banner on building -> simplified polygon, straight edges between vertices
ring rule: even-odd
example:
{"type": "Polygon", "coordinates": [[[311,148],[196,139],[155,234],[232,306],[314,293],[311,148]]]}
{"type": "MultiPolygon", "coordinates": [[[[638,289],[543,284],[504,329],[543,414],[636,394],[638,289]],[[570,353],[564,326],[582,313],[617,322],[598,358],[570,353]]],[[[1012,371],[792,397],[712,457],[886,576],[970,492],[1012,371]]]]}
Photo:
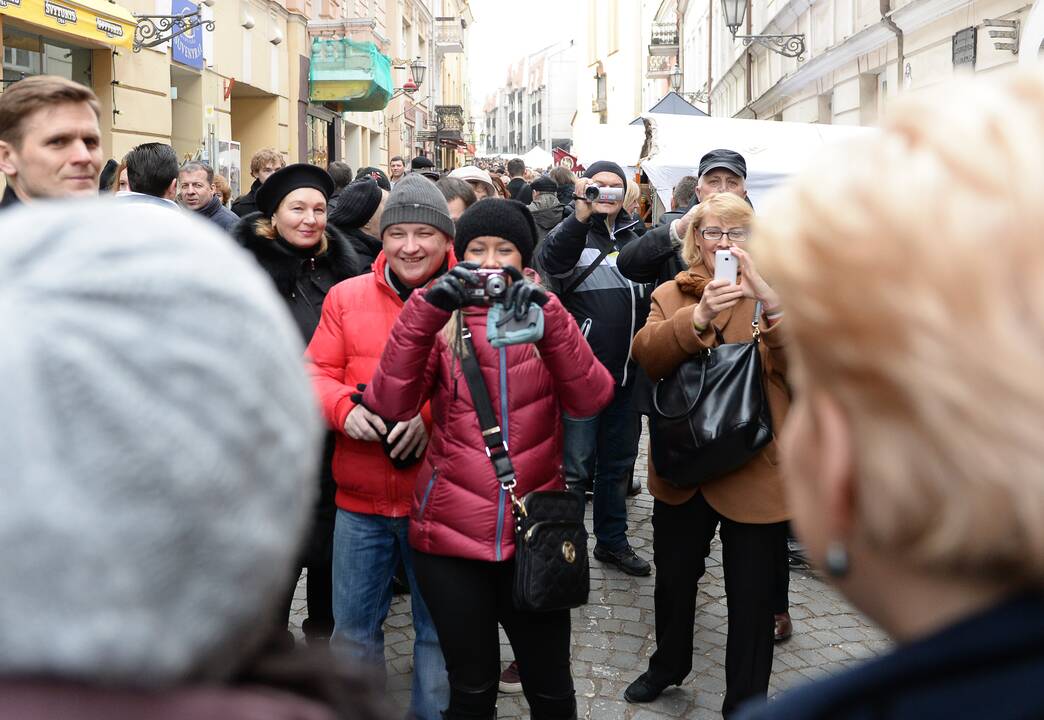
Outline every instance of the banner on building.
{"type": "Polygon", "coordinates": [[[93,40],[113,46],[132,48],[136,20],[129,11],[113,2],[102,0],[0,0],[0,15],[5,15],[34,27],[46,29],[54,33],[93,40]]]}
{"type": "MultiPolygon", "coordinates": [[[[203,30],[202,26],[196,26],[172,38],[171,42],[172,60],[201,71],[204,65],[203,42],[203,30]]],[[[171,14],[175,16],[188,15],[194,15],[198,10],[198,6],[189,0],[171,0],[171,14]]]]}

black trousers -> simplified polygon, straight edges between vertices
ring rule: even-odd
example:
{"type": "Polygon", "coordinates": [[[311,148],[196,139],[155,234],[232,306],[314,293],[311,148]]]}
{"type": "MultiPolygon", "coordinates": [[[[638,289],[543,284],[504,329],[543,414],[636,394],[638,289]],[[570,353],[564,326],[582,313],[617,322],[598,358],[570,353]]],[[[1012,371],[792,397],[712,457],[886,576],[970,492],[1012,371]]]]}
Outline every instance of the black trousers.
{"type": "Polygon", "coordinates": [[[336,486],[332,473],[332,460],[336,436],[331,432],[326,435],[319,481],[319,493],[314,509],[311,529],[299,561],[299,569],[294,575],[277,611],[276,620],[277,630],[287,629],[293,599],[301,569],[308,568],[308,573],[306,581],[307,617],[301,625],[306,638],[327,639],[333,634],[334,622],[332,604],[333,589],[332,582],[333,538],[336,514],[335,496],[336,486]]]}
{"type": "Polygon", "coordinates": [[[486,720],[495,718],[499,676],[501,671],[498,623],[505,629],[514,651],[524,692],[535,720],[569,720],[576,717],[576,704],[570,665],[570,615],[568,610],[541,613],[523,612],[515,609],[512,599],[513,560],[497,563],[426,554],[414,551],[414,570],[422,593],[437,630],[447,669],[450,687],[450,704],[444,715],[447,720],[480,718],[486,720]]]}
{"type": "Polygon", "coordinates": [[[657,649],[650,659],[649,672],[652,681],[666,685],[682,683],[692,668],[693,639],[698,583],[705,571],[705,561],[716,528],[720,527],[725,587],[728,606],[728,623],[726,653],[726,691],[721,713],[727,717],[746,699],[767,696],[773,656],[773,606],[777,596],[779,551],[785,529],[785,523],[759,525],[735,522],[719,515],[698,492],[690,501],[676,507],[655,500],[653,514],[653,546],[656,569],[654,601],[657,649]]]}

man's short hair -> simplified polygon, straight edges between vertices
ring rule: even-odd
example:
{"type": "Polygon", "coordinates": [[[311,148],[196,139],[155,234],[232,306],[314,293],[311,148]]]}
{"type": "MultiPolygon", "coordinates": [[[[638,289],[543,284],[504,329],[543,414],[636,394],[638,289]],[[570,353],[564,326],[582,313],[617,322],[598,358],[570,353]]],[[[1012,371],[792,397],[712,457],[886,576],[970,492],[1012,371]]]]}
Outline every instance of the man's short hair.
{"type": "Polygon", "coordinates": [[[90,88],[67,79],[55,76],[43,75],[30,77],[10,84],[0,96],[0,141],[5,141],[18,148],[23,140],[23,121],[38,110],[56,105],[86,103],[100,119],[100,106],[97,96],[90,88]]]}
{"type": "Polygon", "coordinates": [[[190,161],[183,164],[179,170],[179,175],[183,173],[196,173],[202,171],[206,172],[207,177],[208,184],[214,184],[215,174],[214,169],[207,164],[200,161],[190,161]]]}
{"type": "Polygon", "coordinates": [[[402,157],[397,155],[398,156],[393,156],[389,161],[389,165],[392,163],[397,161],[404,164],[405,166],[405,162],[402,157]]]}
{"type": "Polygon", "coordinates": [[[172,182],[177,178],[179,171],[177,155],[172,146],[162,143],[145,143],[134,148],[126,156],[129,186],[132,191],[163,198],[172,182]]]}
{"type": "Polygon", "coordinates": [[[448,203],[455,199],[462,200],[466,208],[477,202],[477,196],[468,182],[457,178],[447,176],[440,179],[436,182],[436,185],[442,193],[448,203]]]}
{"type": "Polygon", "coordinates": [[[269,147],[258,151],[252,156],[250,164],[250,171],[252,175],[256,175],[266,166],[273,163],[277,164],[280,168],[285,166],[285,160],[282,154],[273,148],[269,147]]]}
{"type": "Polygon", "coordinates": [[[507,162],[507,171],[509,176],[513,178],[523,175],[526,169],[524,161],[520,158],[513,158],[507,162]]]}
{"type": "Polygon", "coordinates": [[[343,189],[347,185],[353,180],[353,176],[351,168],[346,162],[340,161],[334,161],[328,165],[327,171],[333,180],[337,190],[343,189]]]}
{"type": "Polygon", "coordinates": [[[694,176],[688,175],[680,179],[676,185],[673,192],[673,198],[676,208],[680,210],[687,208],[692,205],[696,198],[696,190],[698,178],[694,176]]]}

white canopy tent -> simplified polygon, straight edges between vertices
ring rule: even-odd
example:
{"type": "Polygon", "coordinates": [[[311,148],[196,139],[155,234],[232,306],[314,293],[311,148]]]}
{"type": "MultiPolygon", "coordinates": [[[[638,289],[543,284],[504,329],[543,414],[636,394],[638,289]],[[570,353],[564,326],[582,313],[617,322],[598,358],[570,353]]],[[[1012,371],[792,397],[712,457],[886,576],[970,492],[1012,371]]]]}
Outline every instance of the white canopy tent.
{"type": "Polygon", "coordinates": [[[617,162],[629,176],[633,176],[641,158],[641,152],[645,138],[645,128],[640,125],[590,125],[577,130],[574,134],[572,153],[585,168],[600,160],[617,162]]]}
{"type": "Polygon", "coordinates": [[[757,208],[767,191],[787,177],[801,170],[823,147],[874,131],[867,127],[653,114],[643,115],[645,123],[645,143],[641,166],[664,207],[669,208],[674,185],[685,175],[697,175],[699,160],[708,151],[718,148],[731,149],[743,155],[747,164],[746,187],[752,203],[757,208]]]}
{"type": "Polygon", "coordinates": [[[547,168],[553,165],[553,157],[551,153],[538,146],[535,146],[521,157],[528,168],[547,168]]]}

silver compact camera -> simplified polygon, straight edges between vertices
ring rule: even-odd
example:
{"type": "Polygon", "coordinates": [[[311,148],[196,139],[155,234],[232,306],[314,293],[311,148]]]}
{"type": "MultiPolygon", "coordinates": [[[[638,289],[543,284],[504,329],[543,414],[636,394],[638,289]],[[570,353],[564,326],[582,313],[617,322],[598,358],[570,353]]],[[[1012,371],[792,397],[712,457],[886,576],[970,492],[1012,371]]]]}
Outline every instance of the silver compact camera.
{"type": "Polygon", "coordinates": [[[478,279],[475,283],[468,282],[465,286],[467,298],[466,305],[476,306],[490,305],[503,299],[510,283],[507,275],[503,270],[495,269],[481,268],[473,271],[478,279]]]}
{"type": "Polygon", "coordinates": [[[596,185],[588,185],[584,191],[585,199],[591,202],[617,202],[623,200],[625,192],[624,188],[605,187],[596,185]]]}

